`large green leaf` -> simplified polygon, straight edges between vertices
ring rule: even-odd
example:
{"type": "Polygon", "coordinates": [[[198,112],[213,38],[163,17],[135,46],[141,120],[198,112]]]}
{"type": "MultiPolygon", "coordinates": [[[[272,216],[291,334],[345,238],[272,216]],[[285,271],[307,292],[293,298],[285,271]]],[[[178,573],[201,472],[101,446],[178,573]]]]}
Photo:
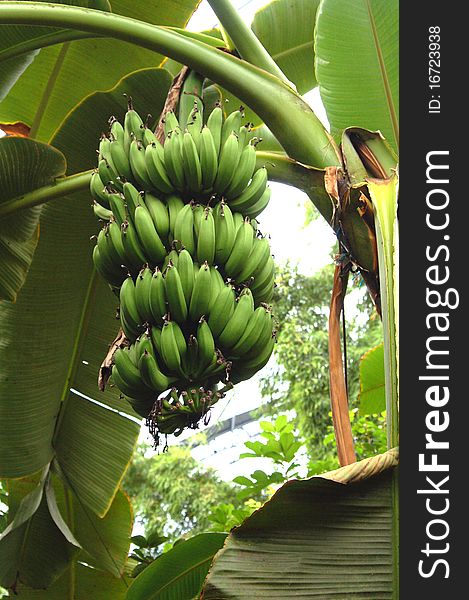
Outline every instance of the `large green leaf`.
{"type": "Polygon", "coordinates": [[[64,600],[70,598],[74,600],[124,600],[126,591],[128,586],[124,578],[116,578],[109,574],[80,563],[76,564],[74,563],[52,586],[45,590],[31,589],[21,585],[17,586],[17,594],[11,597],[20,600],[64,600]]]}
{"type": "MultiPolygon", "coordinates": [[[[106,514],[132,453],[140,425],[121,413],[135,414],[112,388],[103,393],[97,392],[96,380],[99,366],[118,327],[115,315],[117,300],[95,272],[92,264],[90,236],[96,233],[98,225],[90,207],[90,199],[86,192],[47,205],[42,214],[40,243],[26,283],[15,305],[0,305],[0,319],[3,335],[0,351],[0,413],[2,425],[0,432],[0,474],[6,477],[20,477],[38,470],[56,455],[64,477],[81,501],[99,515],[106,514]],[[91,402],[84,395],[100,401],[104,406],[91,402]]],[[[139,98],[138,107],[142,113],[151,112],[156,118],[161,110],[171,77],[163,70],[145,70],[129,77],[111,93],[92,95],[69,116],[53,142],[66,152],[71,170],[87,169],[94,165],[98,138],[110,115],[124,111],[123,91],[139,98]]]]}
{"type": "Polygon", "coordinates": [[[302,94],[314,88],[317,83],[315,78],[314,63],[314,31],[317,9],[321,0],[275,0],[256,13],[252,25],[252,29],[285,74],[296,86],[299,93],[302,94]]]}
{"type": "MultiPolygon", "coordinates": [[[[59,151],[45,144],[22,138],[4,137],[0,139],[0,204],[36,188],[53,182],[56,178],[64,174],[66,167],[65,158],[59,151]]],[[[0,299],[15,301],[18,292],[23,284],[30,266],[38,240],[38,224],[41,207],[34,207],[0,220],[0,263],[2,267],[0,274],[0,299]]]]}
{"type": "Polygon", "coordinates": [[[35,588],[45,588],[65,570],[70,560],[79,550],[79,546],[70,531],[62,520],[56,504],[54,495],[48,487],[48,480],[44,491],[44,478],[38,482],[33,478],[11,482],[9,486],[9,498],[10,510],[15,514],[12,522],[2,535],[0,541],[0,584],[6,587],[14,587],[18,581],[35,588]],[[16,511],[15,504],[19,504],[16,511]]]}
{"type": "Polygon", "coordinates": [[[127,593],[126,600],[189,600],[198,596],[211,563],[214,556],[223,545],[226,537],[225,533],[204,533],[178,543],[169,551],[162,555],[142,572],[131,585],[127,593]]]}
{"type": "MultiPolygon", "coordinates": [[[[162,56],[127,43],[108,39],[84,39],[53,47],[43,49],[0,105],[0,122],[22,121],[33,126],[33,136],[43,140],[49,140],[69,111],[83,98],[94,91],[108,89],[117,83],[127,73],[146,67],[155,67],[163,61],[162,56]]],[[[112,5],[113,12],[160,25],[184,26],[198,3],[194,0],[161,0],[157,3],[151,3],[146,0],[113,0],[112,5]]],[[[88,2],[70,2],[66,4],[84,5],[88,2]]],[[[2,38],[5,25],[0,30],[0,38],[2,38]]],[[[14,30],[24,30],[20,27],[14,30]]]]}
{"type": "Polygon", "coordinates": [[[393,472],[390,468],[397,464],[396,451],[390,452],[308,480],[287,482],[269,501],[229,535],[224,547],[215,558],[205,585],[203,600],[243,599],[326,598],[333,600],[355,599],[391,600],[398,584],[393,575],[393,550],[392,543],[393,525],[391,483],[393,472]]]}
{"type": "Polygon", "coordinates": [[[399,107],[398,72],[399,68],[398,0],[323,0],[318,11],[316,30],[316,75],[333,134],[337,136],[347,127],[357,126],[372,130],[380,130],[396,151],[399,143],[398,123],[399,107]]]}
{"type": "Polygon", "coordinates": [[[385,395],[384,356],[383,344],[369,350],[361,359],[359,369],[360,371],[360,391],[359,395],[360,405],[360,413],[363,415],[380,413],[385,410],[386,406],[385,395]]]}

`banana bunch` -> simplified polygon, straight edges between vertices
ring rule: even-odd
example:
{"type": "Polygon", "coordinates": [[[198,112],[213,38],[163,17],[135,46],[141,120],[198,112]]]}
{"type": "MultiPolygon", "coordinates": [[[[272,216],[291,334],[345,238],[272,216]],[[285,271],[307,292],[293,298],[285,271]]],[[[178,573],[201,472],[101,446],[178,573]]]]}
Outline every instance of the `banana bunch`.
{"type": "Polygon", "coordinates": [[[98,166],[91,179],[90,190],[95,203],[94,210],[98,217],[109,221],[111,211],[117,219],[110,196],[122,194],[125,183],[132,183],[140,192],[149,192],[160,197],[176,194],[181,195],[185,202],[196,200],[206,204],[212,197],[221,198],[235,211],[249,218],[256,218],[266,207],[270,199],[266,168],[256,169],[256,147],[259,139],[251,136],[250,125],[242,125],[243,113],[241,109],[233,112],[224,120],[222,108],[217,104],[204,126],[203,117],[196,104],[185,126],[181,126],[175,114],[171,112],[166,114],[164,126],[165,136],[163,145],[134,109],[130,98],[123,125],[113,117],[110,121],[109,134],[101,136],[98,152],[98,166]]]}
{"type": "Polygon", "coordinates": [[[195,106],[183,131],[174,113],[166,114],[164,126],[165,139],[162,145],[133,108],[130,100],[123,125],[111,118],[109,134],[101,137],[98,152],[98,167],[90,183],[94,214],[104,224],[96,237],[93,258],[96,269],[119,297],[119,320],[129,345],[116,350],[111,376],[113,383],[126,397],[136,412],[145,417],[153,433],[178,434],[186,427],[194,427],[233,384],[250,377],[266,364],[273,351],[276,325],[270,306],[274,289],[274,264],[268,239],[259,232],[257,218],[271,197],[265,168],[256,169],[256,139],[250,139],[249,126],[241,126],[242,112],[237,110],[225,119],[219,105],[213,110],[204,126],[201,111],[195,106]]]}

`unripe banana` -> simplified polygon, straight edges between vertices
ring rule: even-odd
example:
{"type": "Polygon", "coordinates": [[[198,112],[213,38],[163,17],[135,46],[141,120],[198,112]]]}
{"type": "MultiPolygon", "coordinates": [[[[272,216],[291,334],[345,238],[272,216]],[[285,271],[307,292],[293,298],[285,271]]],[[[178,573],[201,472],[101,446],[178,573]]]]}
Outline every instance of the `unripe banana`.
{"type": "Polygon", "coordinates": [[[273,282],[274,277],[275,265],[272,257],[269,253],[269,255],[261,268],[259,269],[254,277],[254,280],[250,287],[253,292],[254,293],[266,287],[269,282],[273,282]]]}
{"type": "Polygon", "coordinates": [[[207,125],[212,135],[217,156],[219,155],[221,147],[221,135],[223,124],[223,112],[220,105],[216,105],[207,120],[207,125]]]}
{"type": "Polygon", "coordinates": [[[168,207],[170,232],[174,235],[175,226],[177,218],[179,213],[185,206],[183,201],[181,197],[176,195],[171,195],[166,198],[166,202],[168,207]]]}
{"type": "Polygon", "coordinates": [[[104,279],[110,284],[115,287],[119,287],[122,281],[122,276],[113,269],[109,269],[108,265],[103,259],[100,253],[99,249],[97,245],[95,245],[93,250],[93,254],[92,256],[94,265],[97,271],[100,275],[104,279]]]}
{"type": "Polygon", "coordinates": [[[106,208],[100,204],[95,200],[93,202],[93,211],[95,216],[99,219],[103,221],[110,221],[110,220],[113,216],[113,215],[112,211],[106,208]]]}
{"type": "Polygon", "coordinates": [[[113,220],[110,223],[108,227],[108,233],[114,247],[116,251],[119,256],[121,265],[125,265],[133,271],[139,265],[136,265],[129,263],[127,254],[126,254],[122,238],[122,234],[121,229],[117,222],[113,220]]]}
{"type": "Polygon", "coordinates": [[[175,378],[166,376],[160,369],[154,357],[149,353],[146,350],[141,357],[139,363],[139,371],[143,381],[150,388],[159,393],[168,389],[175,380],[175,378]]]}
{"type": "Polygon", "coordinates": [[[266,317],[271,318],[264,307],[260,306],[255,309],[250,319],[245,325],[245,329],[242,335],[236,344],[231,348],[230,353],[231,355],[239,357],[244,357],[245,354],[251,350],[258,340],[261,334],[266,317]]]}
{"type": "Polygon", "coordinates": [[[167,312],[166,299],[166,291],[165,282],[161,271],[157,268],[153,274],[150,289],[150,296],[149,300],[152,319],[154,323],[160,325],[163,318],[167,312]]]}
{"type": "Polygon", "coordinates": [[[149,323],[152,319],[152,315],[150,305],[150,294],[152,278],[152,271],[147,267],[142,269],[137,277],[135,284],[135,299],[140,317],[141,316],[144,323],[149,323]]]}
{"type": "Polygon", "coordinates": [[[258,371],[266,365],[269,360],[274,348],[275,344],[275,340],[272,336],[264,348],[259,354],[252,358],[247,360],[240,363],[241,368],[249,374],[247,378],[251,377],[254,373],[258,371]]]}
{"type": "Polygon", "coordinates": [[[245,353],[242,360],[249,360],[258,356],[264,351],[265,347],[273,336],[274,324],[274,320],[270,311],[266,309],[266,313],[259,337],[250,350],[245,353]]]}
{"type": "MultiPolygon", "coordinates": [[[[141,357],[145,351],[147,352],[155,358],[156,356],[152,341],[150,336],[148,330],[140,336],[133,346],[135,349],[135,366],[138,367],[139,361],[141,357]]],[[[132,350],[132,345],[129,350],[132,350]]]]}
{"type": "Polygon", "coordinates": [[[131,342],[135,342],[142,332],[140,327],[136,326],[134,322],[131,321],[126,313],[120,310],[120,319],[121,327],[127,339],[131,342]]]}
{"type": "Polygon", "coordinates": [[[256,301],[256,305],[260,305],[261,303],[265,304],[269,304],[272,302],[274,294],[275,284],[273,277],[272,279],[265,287],[258,291],[254,292],[255,299],[256,301]]]}
{"type": "Polygon", "coordinates": [[[173,266],[174,266],[178,267],[179,257],[179,256],[178,252],[174,249],[170,251],[170,252],[165,258],[163,265],[161,269],[164,275],[166,270],[167,270],[169,263],[172,262],[173,266]]]}
{"type": "Polygon", "coordinates": [[[155,266],[159,265],[163,260],[166,255],[166,249],[157,232],[151,216],[146,207],[142,206],[138,206],[135,211],[134,218],[135,226],[138,236],[149,262],[155,266]]]}
{"type": "Polygon", "coordinates": [[[90,182],[90,192],[93,199],[101,203],[105,208],[109,208],[109,202],[108,195],[105,190],[105,186],[100,177],[98,172],[94,172],[91,177],[90,182]]]}
{"type": "Polygon", "coordinates": [[[234,111],[227,116],[223,124],[221,136],[221,148],[225,144],[230,135],[234,134],[238,136],[243,116],[242,108],[241,106],[240,110],[234,111]]]}
{"type": "Polygon", "coordinates": [[[162,241],[166,241],[169,233],[169,214],[166,206],[164,202],[148,192],[144,196],[143,201],[152,218],[157,231],[162,241]]]}
{"type": "Polygon", "coordinates": [[[142,189],[142,190],[151,189],[153,186],[148,174],[146,166],[145,154],[145,150],[142,142],[135,139],[130,143],[129,159],[131,170],[135,180],[142,189]]]}
{"type": "Polygon", "coordinates": [[[213,210],[215,229],[215,259],[216,263],[223,266],[230,256],[235,241],[236,233],[233,216],[230,208],[222,201],[217,204],[213,210]]]}
{"type": "Polygon", "coordinates": [[[264,266],[270,255],[270,245],[267,238],[254,238],[252,250],[242,269],[237,275],[237,279],[240,283],[246,281],[251,277],[256,275],[264,266]]]}
{"type": "Polygon", "coordinates": [[[145,150],[145,163],[148,176],[154,188],[160,192],[166,194],[174,192],[174,187],[169,178],[166,169],[164,161],[164,152],[163,147],[158,141],[147,146],[145,150]]]}
{"type": "Polygon", "coordinates": [[[214,260],[216,243],[214,218],[210,207],[206,207],[199,226],[197,246],[197,259],[199,263],[207,262],[211,266],[214,260]]]}
{"type": "Polygon", "coordinates": [[[271,196],[271,188],[267,187],[259,200],[253,205],[252,205],[250,209],[245,209],[245,214],[247,217],[254,218],[261,214],[268,204],[270,200],[271,196]]]}
{"type": "Polygon", "coordinates": [[[194,226],[194,231],[196,239],[199,237],[200,224],[204,214],[205,208],[202,204],[198,204],[193,208],[194,226]]]}
{"type": "Polygon", "coordinates": [[[168,111],[164,117],[164,131],[166,138],[173,130],[180,129],[180,125],[178,119],[173,111],[168,111]]]}
{"type": "Polygon", "coordinates": [[[253,231],[248,218],[247,218],[237,232],[233,248],[229,258],[225,265],[224,270],[229,277],[235,278],[243,269],[251,253],[253,246],[253,231]]]}
{"type": "Polygon", "coordinates": [[[120,298],[120,310],[126,313],[132,322],[138,325],[143,323],[142,315],[139,313],[134,283],[132,277],[128,276],[124,281],[121,286],[119,298],[120,298]]]}
{"type": "Polygon", "coordinates": [[[248,185],[254,173],[256,165],[256,152],[254,147],[249,143],[242,151],[238,165],[229,185],[226,189],[224,194],[227,199],[233,199],[240,195],[248,185]]]}
{"type": "Polygon", "coordinates": [[[130,358],[128,349],[118,348],[113,356],[113,361],[118,370],[121,377],[126,382],[128,386],[136,390],[140,390],[144,392],[148,391],[146,386],[141,377],[139,371],[132,362],[131,358],[130,358]]]}
{"type": "Polygon", "coordinates": [[[156,357],[161,359],[162,358],[161,349],[161,331],[162,331],[161,327],[159,327],[153,326],[150,331],[150,335],[154,350],[155,350],[155,355],[156,357]]]}
{"type": "Polygon", "coordinates": [[[188,309],[178,269],[170,262],[166,271],[165,277],[166,291],[166,295],[170,314],[172,319],[181,324],[187,320],[188,313],[188,309]]]}
{"type": "Polygon", "coordinates": [[[195,275],[194,274],[194,267],[192,258],[189,252],[184,248],[179,254],[177,266],[187,306],[189,306],[194,284],[195,275]]]}
{"type": "Polygon", "coordinates": [[[164,161],[167,173],[171,182],[176,189],[180,191],[184,191],[185,183],[184,170],[181,139],[182,135],[178,130],[174,130],[166,138],[164,146],[164,161]]]}
{"type": "Polygon", "coordinates": [[[173,230],[174,239],[180,241],[192,256],[195,252],[194,231],[194,223],[193,210],[191,204],[187,204],[179,211],[173,230]]]}
{"type": "Polygon", "coordinates": [[[129,160],[127,153],[125,151],[123,144],[116,140],[110,142],[110,154],[116,171],[121,179],[130,180],[133,178],[129,160]]]}
{"type": "Polygon", "coordinates": [[[125,251],[128,263],[132,265],[139,265],[140,269],[147,261],[145,255],[141,246],[135,229],[133,225],[130,221],[125,221],[121,226],[123,244],[125,251]]]}
{"type": "Polygon", "coordinates": [[[216,300],[220,291],[224,288],[225,284],[222,276],[217,268],[211,266],[210,270],[211,274],[211,297],[209,309],[210,314],[212,307],[216,300]]]}
{"type": "Polygon", "coordinates": [[[250,138],[249,134],[250,134],[252,130],[251,123],[246,123],[246,124],[240,127],[238,136],[240,145],[242,146],[246,146],[249,142],[250,138]]]}
{"type": "Polygon", "coordinates": [[[120,194],[113,194],[108,194],[109,204],[112,211],[116,221],[119,226],[128,219],[124,197],[120,194]]]}
{"type": "Polygon", "coordinates": [[[235,230],[235,237],[238,232],[238,231],[243,224],[244,222],[244,218],[242,214],[238,212],[234,212],[232,213],[235,230]]]}
{"type": "Polygon", "coordinates": [[[139,115],[133,108],[132,104],[132,100],[129,96],[128,101],[128,108],[124,120],[124,148],[127,154],[129,153],[130,147],[133,140],[137,140],[141,141],[143,138],[144,123],[139,115]]]}
{"type": "Polygon", "coordinates": [[[121,273],[120,258],[116,250],[109,239],[108,227],[106,226],[105,228],[101,229],[97,237],[97,246],[99,249],[99,254],[104,268],[111,273],[113,272],[117,276],[121,273]]]}
{"type": "Polygon", "coordinates": [[[215,345],[213,336],[210,327],[203,317],[200,321],[197,331],[198,353],[198,358],[199,368],[201,371],[211,364],[215,353],[215,345]]]}
{"type": "Polygon", "coordinates": [[[145,148],[150,145],[154,144],[158,141],[155,135],[151,129],[146,126],[144,129],[143,134],[143,138],[142,140],[145,147],[145,148]]]}
{"type": "Polygon", "coordinates": [[[145,386],[144,388],[141,382],[138,388],[131,386],[120,372],[117,366],[114,364],[112,368],[112,379],[114,383],[123,394],[128,397],[134,399],[138,399],[139,401],[148,400],[152,400],[154,397],[154,392],[145,386]]]}
{"type": "Polygon", "coordinates": [[[101,159],[98,163],[98,173],[99,177],[102,182],[104,187],[109,187],[116,188],[120,190],[122,189],[122,184],[118,175],[106,159],[101,159]]]}
{"type": "Polygon", "coordinates": [[[231,285],[226,284],[219,293],[211,308],[208,323],[212,332],[215,337],[219,336],[228,323],[234,312],[236,304],[235,299],[235,293],[231,285]]]}
{"type": "Polygon", "coordinates": [[[236,307],[233,314],[225,327],[219,337],[219,342],[222,347],[229,350],[234,347],[241,337],[246,327],[246,326],[254,311],[254,307],[252,295],[247,287],[239,296],[236,307]]]}
{"type": "Polygon", "coordinates": [[[260,199],[266,190],[267,184],[267,169],[263,167],[255,171],[255,172],[250,183],[238,197],[229,201],[230,207],[235,211],[243,213],[247,210],[251,209],[260,199]]]}
{"type": "Polygon", "coordinates": [[[201,111],[199,110],[196,101],[194,109],[191,114],[190,121],[187,125],[187,131],[191,136],[194,142],[196,149],[198,150],[200,146],[201,131],[203,126],[203,119],[201,111]]]}
{"type": "Polygon", "coordinates": [[[186,188],[193,193],[199,193],[202,188],[202,174],[200,162],[195,141],[190,133],[186,132],[183,137],[183,160],[184,176],[186,183],[186,188]]]}
{"type": "Polygon", "coordinates": [[[126,182],[123,186],[123,193],[128,213],[132,222],[134,223],[134,216],[136,208],[142,204],[142,195],[132,183],[126,182]]]}
{"type": "Polygon", "coordinates": [[[200,268],[195,280],[189,308],[190,319],[197,322],[203,315],[208,316],[211,299],[211,288],[212,284],[210,268],[208,263],[204,263],[200,268]]]}
{"type": "Polygon", "coordinates": [[[237,169],[240,158],[239,145],[238,140],[235,134],[231,133],[221,148],[217,175],[213,187],[216,193],[223,194],[230,183],[237,169]]]}
{"type": "Polygon", "coordinates": [[[218,169],[218,153],[216,149],[212,134],[209,128],[206,125],[202,130],[200,139],[199,148],[200,161],[202,176],[202,186],[203,190],[208,191],[212,190],[218,169]]]}
{"type": "Polygon", "coordinates": [[[110,127],[110,138],[115,141],[119,142],[122,145],[124,145],[124,129],[122,125],[115,117],[111,117],[109,121],[110,127]]]}

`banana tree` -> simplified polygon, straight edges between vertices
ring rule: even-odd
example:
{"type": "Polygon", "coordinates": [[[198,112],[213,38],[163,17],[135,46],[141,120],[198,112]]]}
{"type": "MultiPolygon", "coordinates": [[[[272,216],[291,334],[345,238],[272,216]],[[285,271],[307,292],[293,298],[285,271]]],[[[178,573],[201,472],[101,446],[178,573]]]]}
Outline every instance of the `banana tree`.
{"type": "MultiPolygon", "coordinates": [[[[222,25],[222,32],[192,33],[185,28],[197,2],[184,0],[176,5],[166,0],[154,7],[141,0],[77,0],[59,3],[2,2],[0,6],[0,128],[12,135],[0,141],[0,248],[3,267],[0,279],[2,337],[0,369],[0,477],[9,480],[10,523],[0,539],[0,583],[28,598],[87,598],[93,588],[93,598],[125,598],[129,584],[125,571],[130,512],[119,485],[131,457],[140,426],[138,416],[112,387],[97,393],[95,380],[104,354],[116,331],[114,298],[93,268],[89,239],[96,230],[89,204],[89,186],[95,164],[95,144],[109,116],[122,113],[122,93],[137,99],[140,111],[158,120],[177,86],[174,73],[197,73],[203,80],[204,103],[215,94],[230,99],[228,111],[245,105],[266,141],[256,160],[267,167],[270,178],[303,189],[338,237],[341,253],[331,307],[331,398],[339,455],[346,471],[323,478],[341,484],[298,482],[292,494],[281,492],[270,502],[273,512],[277,503],[294,513],[296,493],[302,495],[317,514],[326,496],[337,509],[328,518],[348,518],[342,507],[358,505],[363,517],[349,519],[352,532],[367,530],[366,505],[377,502],[383,506],[387,525],[382,536],[370,537],[371,548],[385,546],[386,577],[378,578],[371,560],[361,565],[361,584],[347,591],[355,597],[397,598],[397,487],[394,471],[376,475],[396,465],[396,452],[349,472],[354,457],[337,330],[346,277],[351,268],[360,272],[383,320],[386,400],[389,449],[398,445],[397,316],[397,150],[398,146],[397,7],[393,1],[277,0],[258,13],[250,29],[228,0],[209,0],[222,25]],[[329,134],[300,94],[318,85],[332,126],[329,134]]],[[[207,580],[205,597],[285,597],[285,581],[271,577],[255,583],[257,568],[234,539],[230,534],[207,580]],[[228,571],[248,586],[236,596],[229,582],[228,571]]],[[[314,552],[325,570],[312,570],[304,580],[310,590],[324,584],[339,599],[344,593],[330,554],[336,551],[314,518],[304,552],[314,552]]],[[[128,598],[160,597],[149,574],[129,588],[128,598]]],[[[197,541],[206,570],[224,539],[197,541]]],[[[288,554],[288,539],[294,545],[298,524],[286,519],[286,547],[270,549],[288,554]]],[[[248,521],[237,537],[247,534],[248,544],[262,543],[248,521]]],[[[172,597],[185,598],[188,592],[181,585],[172,597]]],[[[302,579],[295,561],[288,569],[302,579]]]]}

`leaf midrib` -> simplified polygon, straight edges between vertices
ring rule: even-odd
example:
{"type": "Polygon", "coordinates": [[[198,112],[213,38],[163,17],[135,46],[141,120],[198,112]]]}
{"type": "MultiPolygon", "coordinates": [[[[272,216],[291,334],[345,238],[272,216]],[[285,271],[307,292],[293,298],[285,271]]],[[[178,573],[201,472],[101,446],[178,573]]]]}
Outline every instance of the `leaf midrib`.
{"type": "Polygon", "coordinates": [[[399,126],[391,91],[388,75],[380,45],[375,21],[372,10],[370,0],[365,0],[367,10],[371,28],[372,35],[384,87],[386,100],[388,106],[391,123],[397,147],[399,147],[399,126]]]}

